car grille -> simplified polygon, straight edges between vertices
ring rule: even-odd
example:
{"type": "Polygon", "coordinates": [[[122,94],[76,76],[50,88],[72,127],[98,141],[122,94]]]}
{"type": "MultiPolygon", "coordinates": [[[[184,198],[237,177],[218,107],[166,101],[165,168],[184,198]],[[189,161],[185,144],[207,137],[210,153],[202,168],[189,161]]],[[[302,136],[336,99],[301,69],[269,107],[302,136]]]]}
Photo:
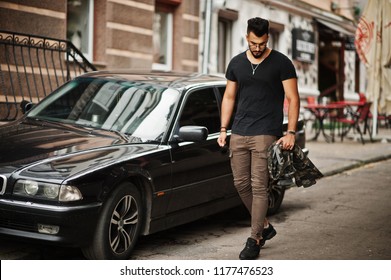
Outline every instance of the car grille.
{"type": "Polygon", "coordinates": [[[0,227],[5,228],[20,230],[33,232],[37,232],[37,227],[35,221],[32,221],[31,218],[29,220],[25,218],[25,215],[5,210],[1,210],[3,211],[0,211],[0,227]]]}

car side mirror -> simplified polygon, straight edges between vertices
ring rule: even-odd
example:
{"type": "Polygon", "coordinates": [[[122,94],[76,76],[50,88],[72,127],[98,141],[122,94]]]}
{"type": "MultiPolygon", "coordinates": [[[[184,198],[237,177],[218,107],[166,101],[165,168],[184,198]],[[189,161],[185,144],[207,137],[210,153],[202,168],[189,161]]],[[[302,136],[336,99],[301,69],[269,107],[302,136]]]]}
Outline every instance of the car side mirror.
{"type": "Polygon", "coordinates": [[[176,141],[184,142],[188,141],[193,142],[199,142],[204,141],[207,139],[208,135],[208,130],[206,127],[200,126],[184,126],[179,128],[179,131],[175,138],[178,140],[176,141]]]}

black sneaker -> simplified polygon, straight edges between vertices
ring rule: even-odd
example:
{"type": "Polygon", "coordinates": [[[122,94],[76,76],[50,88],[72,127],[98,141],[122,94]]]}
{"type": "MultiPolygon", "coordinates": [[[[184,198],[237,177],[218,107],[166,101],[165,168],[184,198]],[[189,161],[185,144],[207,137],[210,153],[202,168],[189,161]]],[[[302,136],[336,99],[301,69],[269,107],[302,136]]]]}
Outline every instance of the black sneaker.
{"type": "Polygon", "coordinates": [[[249,260],[256,259],[258,256],[259,255],[261,246],[259,244],[258,245],[256,240],[252,238],[248,238],[244,249],[241,252],[239,256],[239,259],[244,260],[249,260]]]}
{"type": "Polygon", "coordinates": [[[261,247],[265,245],[266,240],[269,240],[273,238],[277,233],[273,226],[269,222],[269,224],[268,228],[265,228],[262,233],[262,240],[260,241],[260,245],[261,247]]]}

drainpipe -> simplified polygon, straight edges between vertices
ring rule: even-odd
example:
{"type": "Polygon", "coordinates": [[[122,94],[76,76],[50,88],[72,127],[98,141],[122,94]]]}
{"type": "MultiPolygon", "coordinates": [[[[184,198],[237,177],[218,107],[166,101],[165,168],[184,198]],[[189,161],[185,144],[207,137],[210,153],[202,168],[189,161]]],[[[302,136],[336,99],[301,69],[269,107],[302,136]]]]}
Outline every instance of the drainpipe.
{"type": "Polygon", "coordinates": [[[206,0],[205,15],[204,39],[203,54],[202,73],[204,74],[208,74],[209,72],[208,66],[209,62],[210,42],[211,31],[212,21],[212,10],[213,0],[206,0]]]}

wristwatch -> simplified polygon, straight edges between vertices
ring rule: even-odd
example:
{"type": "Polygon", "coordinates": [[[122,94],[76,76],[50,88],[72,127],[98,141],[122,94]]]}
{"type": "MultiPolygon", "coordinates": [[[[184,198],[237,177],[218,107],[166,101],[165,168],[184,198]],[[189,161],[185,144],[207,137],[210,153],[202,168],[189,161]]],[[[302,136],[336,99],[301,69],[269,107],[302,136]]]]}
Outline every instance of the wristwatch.
{"type": "Polygon", "coordinates": [[[292,130],[288,130],[287,133],[290,134],[295,135],[296,133],[296,131],[292,130]]]}

